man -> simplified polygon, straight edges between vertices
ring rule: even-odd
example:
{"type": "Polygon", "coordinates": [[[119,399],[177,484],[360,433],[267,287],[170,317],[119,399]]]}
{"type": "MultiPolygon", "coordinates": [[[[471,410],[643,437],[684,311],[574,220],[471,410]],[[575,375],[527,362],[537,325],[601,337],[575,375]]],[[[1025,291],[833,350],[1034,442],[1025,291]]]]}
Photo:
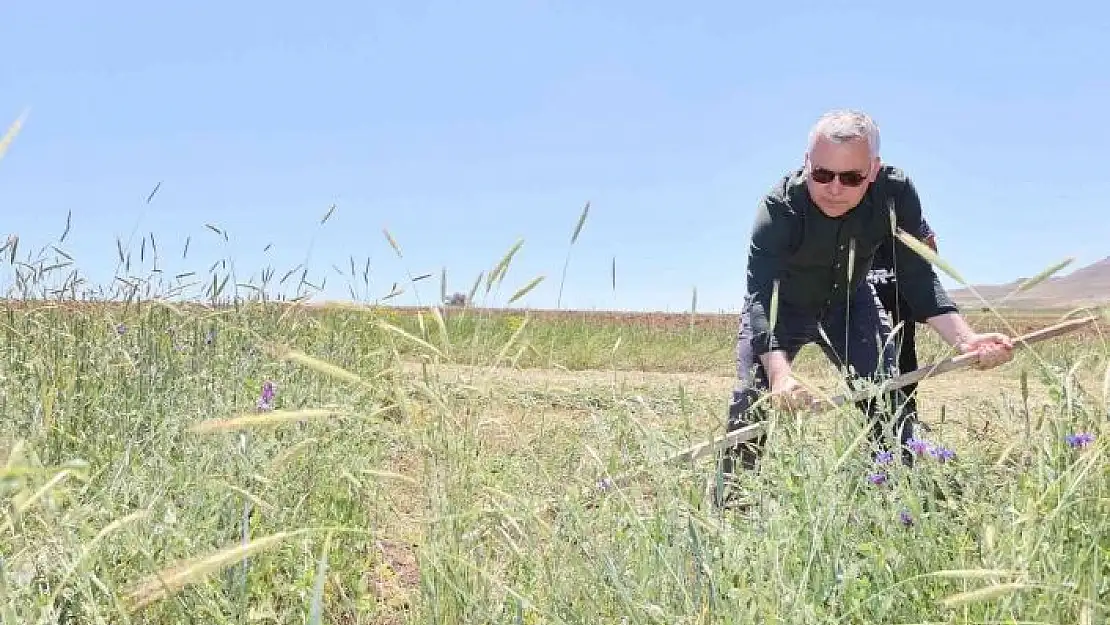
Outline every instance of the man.
{"type": "MultiPolygon", "coordinates": [[[[1012,343],[1006,335],[973,331],[941,286],[931,264],[899,240],[891,240],[893,225],[914,236],[921,236],[921,203],[913,184],[901,170],[881,163],[879,130],[868,115],[853,111],[831,111],[820,118],[811,131],[803,166],[782,178],[758,204],[748,257],[747,286],[737,343],[738,384],[729,406],[728,432],[764,419],[765,401],[752,405],[767,390],[774,407],[781,408],[807,407],[814,399],[792,374],[792,361],[804,344],[816,343],[833,363],[863,378],[897,374],[893,346],[886,342],[892,328],[883,319],[875,292],[865,279],[878,246],[893,243],[899,259],[895,270],[901,293],[915,318],[921,318],[961,353],[978,352],[978,368],[996,367],[1012,358],[1012,343]],[[772,300],[777,294],[777,309],[772,312],[772,300]]],[[[901,389],[857,404],[872,422],[872,441],[882,449],[890,449],[888,433],[903,444],[912,436],[912,424],[897,407],[903,402],[901,389]]],[[[727,481],[737,459],[745,469],[755,469],[766,437],[738,445],[722,454],[720,468],[727,481]]],[[[912,453],[903,447],[903,462],[912,463],[912,453]]]]}
{"type": "MultiPolygon", "coordinates": [[[[897,280],[896,269],[899,258],[896,253],[896,242],[893,237],[876,248],[870,271],[867,276],[867,280],[874,288],[881,304],[885,310],[892,328],[898,328],[898,323],[902,324],[901,328],[896,330],[896,336],[894,340],[899,372],[904,373],[916,370],[918,366],[916,347],[916,324],[925,320],[914,316],[913,311],[906,299],[900,292],[897,280]]],[[[918,414],[917,409],[916,383],[911,383],[902,388],[905,398],[904,410],[906,421],[915,422],[918,414]]],[[[935,233],[923,217],[918,235],[933,252],[938,252],[935,233]]]]}

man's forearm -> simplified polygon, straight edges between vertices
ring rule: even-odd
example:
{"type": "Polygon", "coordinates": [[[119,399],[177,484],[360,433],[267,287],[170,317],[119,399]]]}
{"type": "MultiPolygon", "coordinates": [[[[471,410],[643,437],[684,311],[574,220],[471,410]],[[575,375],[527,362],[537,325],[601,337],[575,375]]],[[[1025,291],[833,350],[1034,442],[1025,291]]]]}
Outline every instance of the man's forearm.
{"type": "Polygon", "coordinates": [[[956,312],[950,312],[927,318],[926,323],[934,329],[942,338],[946,342],[953,347],[957,347],[975,333],[960,313],[956,312]]]}
{"type": "Polygon", "coordinates": [[[773,350],[760,356],[771,387],[774,388],[779,382],[792,374],[790,362],[784,350],[773,350]]]}

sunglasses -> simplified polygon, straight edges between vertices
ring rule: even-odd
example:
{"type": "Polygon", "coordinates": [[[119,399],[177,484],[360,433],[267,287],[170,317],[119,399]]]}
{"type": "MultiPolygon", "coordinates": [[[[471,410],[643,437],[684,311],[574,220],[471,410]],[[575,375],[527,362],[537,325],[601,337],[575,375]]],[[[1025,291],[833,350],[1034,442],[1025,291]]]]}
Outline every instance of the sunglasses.
{"type": "Polygon", "coordinates": [[[867,173],[856,170],[836,172],[825,168],[813,168],[810,173],[811,179],[820,184],[829,184],[837,177],[843,185],[849,187],[858,187],[867,179],[867,173]]]}

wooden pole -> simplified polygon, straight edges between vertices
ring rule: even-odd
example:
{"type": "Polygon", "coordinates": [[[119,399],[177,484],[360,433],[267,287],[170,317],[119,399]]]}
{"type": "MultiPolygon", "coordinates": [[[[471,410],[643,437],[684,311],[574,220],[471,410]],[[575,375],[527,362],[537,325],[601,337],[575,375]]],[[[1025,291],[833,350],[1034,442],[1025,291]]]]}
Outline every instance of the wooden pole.
{"type": "MultiPolygon", "coordinates": [[[[857,393],[837,396],[828,401],[816,401],[809,406],[809,411],[816,413],[826,409],[865,400],[871,397],[903,387],[931,375],[937,375],[973,365],[976,360],[976,354],[961,354],[892,378],[875,388],[857,393]]],[[[653,466],[692,461],[731,446],[757,438],[766,431],[765,423],[757,423],[733,431],[713,440],[697,444],[667,458],[653,466]]],[[[1094,323],[1099,317],[1089,316],[1074,320],[1066,321],[1013,338],[1014,349],[1028,348],[1032,344],[1065,334],[1094,323]]],[[[621,485],[651,467],[644,465],[612,478],[606,477],[599,481],[598,488],[605,490],[621,485]]]]}

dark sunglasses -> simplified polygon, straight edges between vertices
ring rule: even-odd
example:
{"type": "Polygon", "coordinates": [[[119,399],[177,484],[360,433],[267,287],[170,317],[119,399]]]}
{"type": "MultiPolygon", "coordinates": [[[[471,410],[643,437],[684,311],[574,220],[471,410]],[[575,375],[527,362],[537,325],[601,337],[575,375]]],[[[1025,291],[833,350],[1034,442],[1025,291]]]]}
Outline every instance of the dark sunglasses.
{"type": "Polygon", "coordinates": [[[823,168],[815,168],[811,170],[811,178],[816,182],[820,184],[827,184],[832,182],[837,177],[843,185],[849,187],[859,187],[866,179],[866,173],[854,170],[837,172],[823,168]]]}

